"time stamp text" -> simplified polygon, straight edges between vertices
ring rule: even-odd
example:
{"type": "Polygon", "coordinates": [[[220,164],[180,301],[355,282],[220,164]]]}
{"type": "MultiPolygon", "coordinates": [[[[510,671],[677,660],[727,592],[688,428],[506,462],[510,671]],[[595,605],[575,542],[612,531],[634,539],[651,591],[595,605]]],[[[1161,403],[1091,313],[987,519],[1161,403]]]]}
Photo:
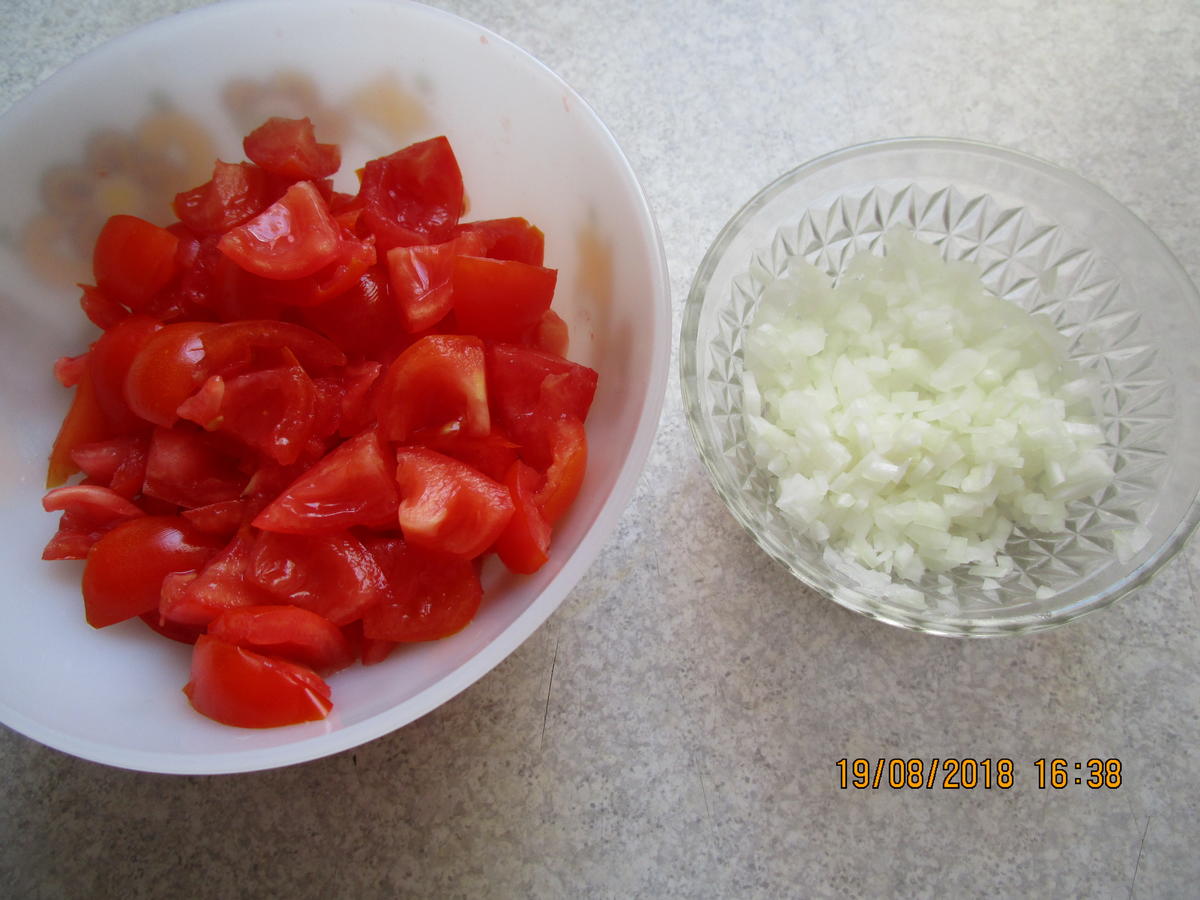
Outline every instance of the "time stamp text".
{"type": "Polygon", "coordinates": [[[844,790],[892,789],[897,790],[1008,790],[1028,779],[1040,790],[1062,790],[1075,787],[1097,790],[1113,790],[1122,787],[1122,761],[1118,758],[1069,759],[1044,757],[1034,760],[1028,768],[1008,757],[990,758],[872,758],[840,758],[835,763],[837,786],[844,790]]]}

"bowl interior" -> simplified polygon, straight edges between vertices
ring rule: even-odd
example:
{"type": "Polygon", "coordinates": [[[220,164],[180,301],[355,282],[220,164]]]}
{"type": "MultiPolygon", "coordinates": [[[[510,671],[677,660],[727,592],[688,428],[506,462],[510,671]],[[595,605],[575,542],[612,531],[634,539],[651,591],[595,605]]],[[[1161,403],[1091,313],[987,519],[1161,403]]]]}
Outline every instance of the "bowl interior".
{"type": "Polygon", "coordinates": [[[947,634],[1000,634],[1049,627],[1106,604],[1143,581],[1173,553],[1195,526],[1200,463],[1192,449],[1200,435],[1200,404],[1191,388],[1200,372],[1192,347],[1200,333],[1200,297],[1174,258],[1140,221],[1097,187],[1052,166],[1018,154],[969,142],[911,139],[864,145],[824,157],[786,175],[751,201],[724,229],[699,270],[685,314],[682,367],[690,420],[714,482],[732,510],[763,547],[807,583],[852,609],[899,625],[947,634]],[[1100,383],[1102,423],[1116,478],[1104,492],[1074,504],[1066,533],[1050,535],[1018,529],[1008,544],[1017,569],[997,587],[959,570],[909,584],[842,566],[811,540],[798,537],[773,503],[773,479],[756,465],[742,419],[743,334],[753,319],[763,287],[799,259],[815,264],[836,278],[859,250],[881,252],[884,232],[895,226],[909,228],[920,238],[939,247],[945,258],[974,260],[989,290],[1034,312],[1047,314],[1070,342],[1070,354],[1100,383]]]}
{"type": "Polygon", "coordinates": [[[0,119],[0,345],[6,430],[0,442],[5,498],[0,513],[8,597],[0,607],[0,720],[45,743],[100,762],[162,772],[219,772],[262,768],[322,756],[394,729],[438,705],[495,666],[553,611],[598,552],[629,498],[652,439],[665,387],[669,340],[669,302],[662,248],[644,197],[614,139],[578,95],[529,55],[487,30],[445,13],[403,2],[221,4],[161,21],[109,43],[52,78],[0,119]],[[50,376],[54,358],[81,352],[96,333],[79,312],[77,282],[89,282],[90,242],[108,214],[129,211],[165,225],[174,192],[208,180],[214,158],[241,160],[241,137],[269,115],[311,116],[320,139],[341,143],[344,163],[336,187],[354,191],[353,170],[369,159],[439,133],[449,136],[463,171],[472,218],[523,215],[545,231],[547,264],[560,270],[555,308],[571,325],[571,357],[600,370],[600,385],[588,424],[591,464],[580,498],[557,532],[550,563],[531,578],[508,577],[498,565],[484,571],[488,597],[476,622],[452,639],[414,647],[371,669],[356,668],[333,676],[335,710],[325,722],[259,732],[217,726],[192,712],[179,689],[186,679],[189,648],[154,638],[135,621],[95,632],[84,623],[79,595],[80,563],[42,563],[39,551],[57,525],[40,507],[47,453],[70,397],[50,376]]]}

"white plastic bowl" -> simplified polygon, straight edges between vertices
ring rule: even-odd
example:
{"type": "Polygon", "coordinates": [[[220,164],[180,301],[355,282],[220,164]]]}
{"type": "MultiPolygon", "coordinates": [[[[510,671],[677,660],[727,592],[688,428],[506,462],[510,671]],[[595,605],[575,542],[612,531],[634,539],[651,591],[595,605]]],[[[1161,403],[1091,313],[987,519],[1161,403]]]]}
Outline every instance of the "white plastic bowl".
{"type": "Polygon", "coordinates": [[[0,604],[0,721],[31,738],[83,758],[126,768],[167,773],[220,773],[264,769],[321,757],[387,734],[440,705],[497,665],[554,611],[600,551],[630,498],[653,439],[665,388],[670,347],[669,291],[663,248],[645,198],[613,136],[577,94],[539,62],[499,36],[462,19],[416,4],[361,1],[335,4],[291,1],[221,4],[160,21],[122,37],[65,68],[0,118],[0,354],[2,393],[0,548],[6,589],[0,604]],[[416,140],[446,133],[458,155],[470,201],[469,219],[522,214],[545,230],[547,264],[560,270],[555,308],[571,325],[571,357],[600,371],[599,389],[588,423],[590,466],[579,500],[557,531],[550,562],[531,578],[509,576],[497,565],[484,571],[488,596],[477,620],[453,638],[409,649],[378,666],[353,668],[332,677],[335,709],[326,722],[262,731],[219,726],[192,711],[180,689],[187,678],[190,648],[156,637],[137,620],[97,631],[85,624],[79,592],[80,564],[39,560],[58,518],[40,511],[47,454],[70,397],[51,377],[55,357],[81,352],[96,333],[80,314],[74,280],[87,280],[87,241],[107,214],[131,211],[166,224],[173,191],[207,180],[214,157],[242,160],[241,135],[269,115],[311,115],[322,139],[341,142],[344,164],[338,187],[353,191],[353,168],[416,140]]]}

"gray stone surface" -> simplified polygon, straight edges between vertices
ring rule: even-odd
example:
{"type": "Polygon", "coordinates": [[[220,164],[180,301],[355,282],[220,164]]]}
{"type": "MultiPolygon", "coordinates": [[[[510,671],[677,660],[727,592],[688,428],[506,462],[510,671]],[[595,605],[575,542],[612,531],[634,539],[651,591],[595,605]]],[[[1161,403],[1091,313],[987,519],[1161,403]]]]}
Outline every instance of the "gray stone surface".
{"type": "MultiPolygon", "coordinates": [[[[352,752],[276,772],[207,779],[140,775],[75,760],[0,728],[0,893],[4,896],[427,896],[468,897],[1081,896],[1133,898],[1195,896],[1200,878],[1200,618],[1194,581],[1200,560],[1194,544],[1138,597],[1049,635],[969,643],[914,635],[857,617],[805,591],[761,554],[710,490],[687,430],[673,373],[660,432],[638,493],[601,558],[550,621],[491,675],[422,720],[352,752]],[[1018,783],[1010,790],[840,791],[834,762],[840,757],[1012,757],[1018,783]],[[1120,757],[1125,780],[1120,790],[1037,790],[1033,759],[1120,757]]],[[[677,316],[696,265],[723,222],[760,186],[809,157],[870,138],[923,134],[962,136],[1013,146],[1075,170],[1130,205],[1199,278],[1200,7],[1188,0],[1135,3],[940,0],[547,3],[540,0],[440,0],[440,4],[517,41],[566,78],[593,104],[624,146],[657,214],[668,254],[677,316]]],[[[177,0],[3,0],[0,4],[0,109],[102,39],[197,3],[177,0]]]]}

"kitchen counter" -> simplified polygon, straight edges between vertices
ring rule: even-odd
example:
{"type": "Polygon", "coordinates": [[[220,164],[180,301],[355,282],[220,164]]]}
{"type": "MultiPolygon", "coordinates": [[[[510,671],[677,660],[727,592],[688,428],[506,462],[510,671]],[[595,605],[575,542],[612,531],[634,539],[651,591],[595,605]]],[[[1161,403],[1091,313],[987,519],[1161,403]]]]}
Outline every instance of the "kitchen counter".
{"type": "MultiPolygon", "coordinates": [[[[850,613],[803,588],[758,549],[710,487],[685,422],[674,359],[662,422],[639,490],[601,556],[551,619],[497,669],[447,704],[395,733],[332,757],[272,772],[210,778],[145,775],[74,759],[0,727],[0,892],[3,896],[574,897],[1079,896],[1132,898],[1194,896],[1200,879],[1200,618],[1195,540],[1138,595],[1052,633],[984,642],[912,634],[850,613]],[[1012,759],[1014,785],[959,789],[842,789],[838,759],[1012,759]],[[1035,759],[1120,760],[1120,787],[1089,787],[1039,788],[1035,759]]],[[[808,158],[861,141],[909,134],[966,137],[1010,146],[1074,170],[1130,206],[1200,281],[1200,114],[1200,6],[1186,0],[1126,3],[941,0],[548,3],[544,0],[441,0],[435,3],[511,38],[559,73],[592,104],[623,146],[658,218],[670,268],[676,331],[692,275],[722,224],[760,187],[808,158]]],[[[7,0],[0,9],[0,110],[89,48],[138,25],[203,3],[175,0],[7,0]]]]}

